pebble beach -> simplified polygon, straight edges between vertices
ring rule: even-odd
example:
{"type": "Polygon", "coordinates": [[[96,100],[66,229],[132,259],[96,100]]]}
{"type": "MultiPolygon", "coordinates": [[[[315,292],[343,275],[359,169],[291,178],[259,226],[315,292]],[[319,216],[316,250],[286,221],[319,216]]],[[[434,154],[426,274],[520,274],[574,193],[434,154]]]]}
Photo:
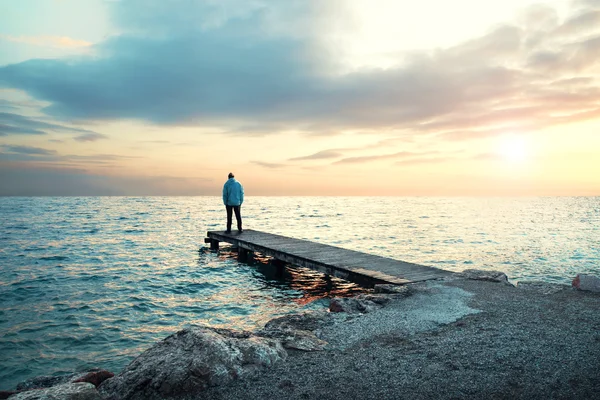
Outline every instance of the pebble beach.
{"type": "MultiPolygon", "coordinates": [[[[595,399],[600,391],[600,294],[589,290],[578,290],[570,285],[539,282],[525,282],[516,286],[505,280],[504,273],[481,272],[473,275],[459,274],[449,279],[423,282],[343,299],[333,299],[328,309],[279,318],[266,324],[265,328],[252,332],[245,332],[199,327],[171,335],[141,355],[122,371],[114,371],[115,377],[92,383],[62,383],[62,390],[69,385],[78,398],[67,395],[58,398],[99,399],[361,399],[595,399]],[[196,358],[215,359],[194,368],[187,364],[189,371],[179,371],[176,363],[183,358],[180,354],[190,354],[191,337],[198,341],[192,347],[210,349],[203,353],[194,353],[196,358]],[[224,360],[232,354],[242,354],[239,365],[227,364],[224,360]],[[222,342],[231,353],[223,353],[222,342]]],[[[61,387],[56,385],[52,388],[25,391],[8,397],[12,400],[46,398],[38,396],[61,387]]]]}

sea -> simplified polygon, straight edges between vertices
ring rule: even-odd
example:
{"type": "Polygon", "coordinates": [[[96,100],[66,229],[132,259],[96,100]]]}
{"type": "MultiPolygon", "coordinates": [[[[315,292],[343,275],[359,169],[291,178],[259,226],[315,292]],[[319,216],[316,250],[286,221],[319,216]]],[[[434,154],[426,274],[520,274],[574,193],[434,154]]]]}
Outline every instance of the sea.
{"type": "MultiPolygon", "coordinates": [[[[252,262],[238,262],[234,249],[223,245],[219,251],[210,250],[204,242],[208,230],[224,230],[226,215],[220,197],[0,197],[0,390],[12,390],[19,381],[42,375],[58,375],[98,368],[117,372],[155,342],[187,326],[198,324],[242,330],[253,330],[273,318],[291,313],[327,308],[329,297],[350,295],[366,289],[339,279],[329,280],[321,273],[289,265],[283,274],[259,254],[252,262]]],[[[504,271],[513,283],[532,280],[569,284],[578,272],[600,275],[600,197],[441,198],[437,197],[247,197],[242,208],[244,227],[455,271],[473,268],[504,271]]]]}

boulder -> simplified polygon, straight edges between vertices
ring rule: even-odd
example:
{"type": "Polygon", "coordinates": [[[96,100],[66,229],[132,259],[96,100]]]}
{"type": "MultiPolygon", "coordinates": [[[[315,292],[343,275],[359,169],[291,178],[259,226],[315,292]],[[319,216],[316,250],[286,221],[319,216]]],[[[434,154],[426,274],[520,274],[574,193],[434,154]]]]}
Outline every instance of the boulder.
{"type": "Polygon", "coordinates": [[[48,388],[27,390],[16,394],[9,397],[10,400],[102,400],[102,398],[92,383],[80,382],[78,383],[64,383],[48,388]]]}
{"type": "Polygon", "coordinates": [[[328,343],[318,338],[313,331],[318,329],[327,323],[330,315],[326,313],[315,313],[295,314],[273,319],[268,322],[263,329],[256,332],[259,336],[277,339],[281,342],[284,348],[306,351],[317,351],[324,350],[328,343]]]}
{"type": "Polygon", "coordinates": [[[23,391],[33,389],[51,388],[50,387],[70,382],[75,376],[79,377],[79,374],[69,374],[71,375],[57,376],[39,376],[31,378],[19,383],[16,387],[16,391],[23,391]]]}
{"type": "Polygon", "coordinates": [[[292,314],[272,319],[266,323],[264,329],[267,330],[276,328],[314,331],[321,328],[325,325],[332,322],[330,317],[332,316],[325,311],[321,312],[311,312],[299,314],[292,314]]]}
{"type": "Polygon", "coordinates": [[[287,354],[279,342],[273,339],[253,336],[246,332],[237,332],[226,329],[216,329],[194,326],[180,331],[160,341],[132,361],[120,374],[103,382],[99,387],[99,391],[106,399],[133,400],[144,400],[178,398],[187,395],[197,395],[209,386],[222,385],[234,379],[250,377],[262,369],[268,367],[285,358],[287,354]]]}
{"type": "Polygon", "coordinates": [[[395,297],[407,297],[413,294],[412,288],[406,285],[382,284],[376,284],[374,287],[374,293],[379,294],[386,294],[395,295],[395,297]]]}
{"type": "Polygon", "coordinates": [[[459,274],[459,275],[467,279],[475,280],[479,280],[503,283],[506,284],[511,285],[508,281],[506,274],[500,271],[492,271],[472,269],[468,269],[459,274]]]}
{"type": "Polygon", "coordinates": [[[389,297],[374,295],[357,295],[359,296],[348,298],[335,298],[331,299],[329,309],[332,312],[361,313],[367,313],[380,308],[390,300],[389,297]]]}
{"type": "Polygon", "coordinates": [[[572,286],[578,290],[589,291],[593,292],[600,293],[600,278],[592,275],[584,274],[578,274],[572,282],[572,286]]]}
{"type": "Polygon", "coordinates": [[[95,371],[89,372],[83,376],[71,381],[75,383],[81,382],[85,382],[92,383],[96,388],[104,381],[109,378],[114,377],[114,375],[112,372],[105,370],[95,371]]]}
{"type": "Polygon", "coordinates": [[[25,391],[25,390],[47,388],[66,383],[87,382],[94,384],[96,387],[104,380],[115,375],[110,372],[98,368],[94,368],[87,371],[58,376],[39,376],[31,378],[19,383],[16,387],[16,392],[25,391]]]}
{"type": "Polygon", "coordinates": [[[306,351],[320,351],[325,349],[327,342],[318,338],[313,332],[306,330],[300,330],[280,328],[275,328],[268,330],[261,330],[257,332],[258,335],[280,340],[284,348],[306,351]]]}

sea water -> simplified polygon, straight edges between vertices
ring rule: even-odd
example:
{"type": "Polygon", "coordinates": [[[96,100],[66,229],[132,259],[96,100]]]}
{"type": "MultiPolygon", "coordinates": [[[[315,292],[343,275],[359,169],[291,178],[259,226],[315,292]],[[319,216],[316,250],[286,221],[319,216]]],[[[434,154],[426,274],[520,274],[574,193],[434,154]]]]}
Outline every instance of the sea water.
{"type": "MultiPolygon", "coordinates": [[[[250,263],[238,263],[234,252],[224,245],[218,253],[206,248],[203,240],[208,230],[224,230],[226,213],[219,197],[0,197],[0,390],[12,389],[21,380],[40,375],[54,375],[98,367],[117,372],[151,344],[186,326],[196,324],[252,330],[278,315],[326,307],[329,296],[347,295],[363,289],[342,280],[329,280],[319,273],[291,266],[282,275],[262,257],[250,263]]],[[[600,197],[488,198],[364,197],[248,197],[242,208],[245,227],[455,271],[471,268],[503,270],[513,282],[529,279],[568,284],[578,272],[600,275],[600,197]]]]}

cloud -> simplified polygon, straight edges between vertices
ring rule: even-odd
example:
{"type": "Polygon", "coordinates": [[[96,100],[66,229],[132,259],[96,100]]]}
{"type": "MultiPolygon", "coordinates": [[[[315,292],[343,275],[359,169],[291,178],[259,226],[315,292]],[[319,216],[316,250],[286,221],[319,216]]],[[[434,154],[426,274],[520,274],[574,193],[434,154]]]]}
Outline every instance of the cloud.
{"type": "Polygon", "coordinates": [[[103,134],[92,132],[78,136],[73,138],[75,141],[84,142],[93,142],[102,139],[107,139],[108,137],[109,136],[103,134]]]}
{"type": "Polygon", "coordinates": [[[278,169],[287,167],[287,165],[279,163],[273,163],[258,161],[250,161],[254,164],[261,166],[265,168],[274,169],[278,169]]]}
{"type": "Polygon", "coordinates": [[[3,40],[13,42],[29,44],[42,47],[65,48],[76,48],[92,46],[92,43],[87,41],[75,39],[64,36],[23,36],[1,35],[0,33],[0,40],[3,40]]]}
{"type": "Polygon", "coordinates": [[[334,150],[325,150],[306,156],[291,158],[290,157],[289,161],[315,160],[319,160],[326,159],[337,158],[343,155],[341,152],[334,150]]]}
{"type": "Polygon", "coordinates": [[[55,132],[74,133],[83,134],[74,139],[76,140],[85,141],[96,140],[107,136],[86,129],[69,127],[59,124],[40,121],[36,119],[13,113],[4,112],[0,112],[0,136],[15,135],[45,135],[49,131],[55,132]],[[84,138],[82,140],[77,138],[84,138]]]}
{"type": "Polygon", "coordinates": [[[46,133],[45,132],[35,129],[4,124],[0,124],[0,136],[4,136],[16,134],[38,135],[42,135],[46,133]]]}
{"type": "Polygon", "coordinates": [[[394,164],[397,165],[406,165],[423,164],[442,163],[444,162],[456,160],[456,158],[454,157],[426,157],[424,158],[420,158],[405,160],[398,161],[394,164]]]}
{"type": "Polygon", "coordinates": [[[397,153],[378,155],[362,156],[345,158],[338,161],[333,164],[356,164],[377,161],[385,160],[390,159],[399,159],[421,157],[428,155],[440,153],[438,151],[416,152],[406,151],[396,152],[397,153]]]}
{"type": "Polygon", "coordinates": [[[26,146],[12,145],[2,145],[1,147],[8,151],[12,153],[32,155],[52,155],[56,154],[56,151],[35,147],[26,146]]]}
{"type": "Polygon", "coordinates": [[[596,118],[600,95],[600,83],[594,72],[600,68],[600,31],[597,2],[580,2],[577,10],[561,24],[554,10],[538,6],[529,10],[518,22],[497,27],[483,36],[449,48],[404,54],[396,66],[385,69],[362,69],[349,72],[339,69],[336,54],[331,55],[319,39],[332,12],[343,10],[343,2],[335,2],[335,7],[320,1],[240,1],[208,2],[182,0],[176,8],[163,1],[136,1],[112,3],[114,24],[124,33],[93,46],[95,56],[73,59],[33,60],[0,68],[0,86],[23,89],[38,99],[51,102],[44,111],[55,118],[93,120],[126,118],[167,125],[210,126],[243,133],[243,127],[253,127],[246,134],[276,132],[284,128],[313,134],[351,129],[405,129],[425,134],[451,132],[489,132],[503,124],[516,129],[538,128],[596,118]]]}
{"type": "Polygon", "coordinates": [[[4,99],[0,99],[0,109],[3,108],[5,109],[16,110],[19,108],[13,104],[14,103],[4,99]]]}

